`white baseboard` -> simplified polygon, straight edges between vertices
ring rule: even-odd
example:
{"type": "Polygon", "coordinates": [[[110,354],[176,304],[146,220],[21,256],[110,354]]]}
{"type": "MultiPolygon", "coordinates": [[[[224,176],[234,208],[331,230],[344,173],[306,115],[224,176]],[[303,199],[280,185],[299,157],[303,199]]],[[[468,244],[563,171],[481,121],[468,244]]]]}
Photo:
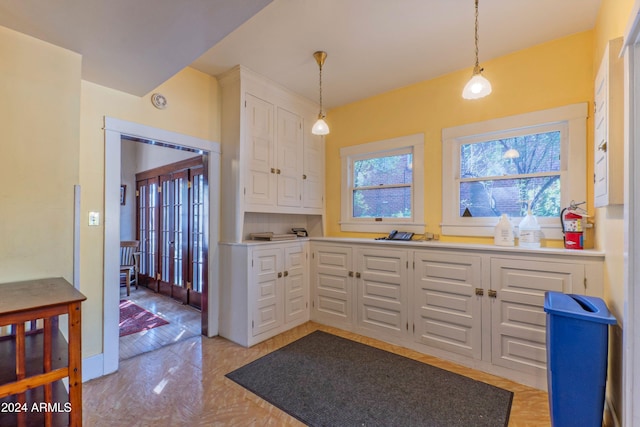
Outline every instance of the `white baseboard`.
{"type": "Polygon", "coordinates": [[[104,375],[104,357],[103,353],[97,355],[82,359],[82,383],[86,382],[92,379],[98,378],[104,375]]]}

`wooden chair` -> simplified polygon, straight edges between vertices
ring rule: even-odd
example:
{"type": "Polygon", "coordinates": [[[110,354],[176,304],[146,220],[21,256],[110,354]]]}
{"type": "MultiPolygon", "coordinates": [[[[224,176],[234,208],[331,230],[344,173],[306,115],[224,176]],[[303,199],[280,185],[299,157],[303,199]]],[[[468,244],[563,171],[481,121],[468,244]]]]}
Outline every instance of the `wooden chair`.
{"type": "Polygon", "coordinates": [[[130,296],[130,288],[132,284],[135,284],[137,290],[138,288],[139,256],[140,254],[138,251],[139,241],[136,240],[132,241],[121,241],[120,248],[120,283],[122,287],[123,280],[127,290],[127,296],[130,296]]]}

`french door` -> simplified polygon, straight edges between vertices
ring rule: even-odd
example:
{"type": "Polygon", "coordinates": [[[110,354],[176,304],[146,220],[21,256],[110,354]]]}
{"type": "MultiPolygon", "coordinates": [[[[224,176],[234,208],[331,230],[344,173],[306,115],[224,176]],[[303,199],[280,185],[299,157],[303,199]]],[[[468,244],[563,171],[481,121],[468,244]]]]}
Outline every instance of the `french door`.
{"type": "Polygon", "coordinates": [[[137,238],[139,241],[139,249],[140,253],[139,264],[139,279],[140,283],[157,292],[158,290],[157,274],[158,238],[158,211],[157,207],[158,177],[144,179],[137,179],[136,189],[137,211],[137,238]]]}
{"type": "Polygon", "coordinates": [[[202,307],[202,291],[206,284],[207,270],[207,255],[206,226],[208,213],[206,204],[207,180],[203,159],[199,157],[137,174],[138,237],[141,243],[140,249],[141,255],[140,275],[142,283],[157,292],[198,308],[202,307]]]}

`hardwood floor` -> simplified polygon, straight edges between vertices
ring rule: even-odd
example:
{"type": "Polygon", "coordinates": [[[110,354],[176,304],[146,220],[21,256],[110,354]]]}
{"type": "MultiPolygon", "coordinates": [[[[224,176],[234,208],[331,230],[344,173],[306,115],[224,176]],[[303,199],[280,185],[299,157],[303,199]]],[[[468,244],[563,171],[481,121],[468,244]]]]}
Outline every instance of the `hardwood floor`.
{"type": "Polygon", "coordinates": [[[194,308],[180,303],[168,297],[153,292],[141,286],[139,289],[131,288],[131,295],[127,298],[125,289],[121,287],[121,300],[130,300],[137,305],[167,320],[169,324],[126,336],[120,338],[120,350],[119,357],[121,361],[177,342],[186,339],[201,335],[201,312],[194,308]]]}
{"type": "Polygon", "coordinates": [[[198,336],[122,361],[119,372],[85,383],[83,387],[83,404],[84,426],[112,426],[116,425],[141,426],[299,426],[303,424],[225,377],[225,374],[254,360],[317,329],[332,333],[446,369],[513,391],[514,396],[509,426],[550,426],[547,393],[504,379],[464,367],[407,349],[312,322],[300,326],[250,348],[245,348],[220,337],[210,338],[198,336]]]}

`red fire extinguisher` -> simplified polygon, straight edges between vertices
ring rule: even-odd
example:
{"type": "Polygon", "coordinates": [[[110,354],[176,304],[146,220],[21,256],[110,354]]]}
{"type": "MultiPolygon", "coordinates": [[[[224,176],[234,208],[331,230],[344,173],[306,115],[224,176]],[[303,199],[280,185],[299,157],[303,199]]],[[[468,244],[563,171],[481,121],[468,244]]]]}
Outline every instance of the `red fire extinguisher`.
{"type": "Polygon", "coordinates": [[[561,221],[564,238],[564,245],[566,249],[574,249],[583,250],[583,223],[584,214],[579,213],[582,209],[578,207],[586,202],[576,203],[572,201],[569,207],[561,210],[561,221]]]}

